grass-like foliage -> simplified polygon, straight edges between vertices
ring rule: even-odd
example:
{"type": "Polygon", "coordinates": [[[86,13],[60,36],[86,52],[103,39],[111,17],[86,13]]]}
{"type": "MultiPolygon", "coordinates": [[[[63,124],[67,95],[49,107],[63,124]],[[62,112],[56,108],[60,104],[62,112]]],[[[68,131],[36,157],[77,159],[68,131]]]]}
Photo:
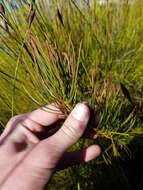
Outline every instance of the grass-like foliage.
{"type": "MultiPolygon", "coordinates": [[[[19,8],[14,9],[9,6],[3,1],[0,7],[1,16],[0,35],[0,104],[2,105],[0,109],[0,125],[4,126],[8,118],[13,115],[22,113],[53,102],[57,102],[66,116],[68,115],[77,102],[87,101],[91,106],[91,118],[88,127],[96,132],[99,138],[95,141],[101,145],[103,151],[102,156],[95,163],[111,163],[112,157],[122,156],[123,153],[131,154],[126,145],[135,138],[143,137],[143,129],[142,127],[143,117],[142,113],[143,109],[143,67],[142,63],[143,59],[143,1],[134,1],[123,0],[118,3],[113,3],[107,2],[101,5],[95,0],[91,6],[88,1],[77,1],[71,0],[47,1],[41,0],[36,3],[32,1],[28,3],[24,1],[18,4],[19,8]]],[[[74,189],[88,189],[87,183],[88,179],[94,178],[89,164],[78,169],[79,173],[75,172],[76,168],[69,169],[64,174],[72,176],[72,181],[65,182],[61,189],[70,189],[72,184],[76,184],[74,189]],[[87,178],[87,181],[82,180],[87,178]]],[[[72,149],[91,143],[87,140],[82,140],[79,144],[72,149]]],[[[53,185],[51,189],[56,189],[59,187],[53,185]]],[[[59,179],[58,184],[61,184],[59,179]]]]}

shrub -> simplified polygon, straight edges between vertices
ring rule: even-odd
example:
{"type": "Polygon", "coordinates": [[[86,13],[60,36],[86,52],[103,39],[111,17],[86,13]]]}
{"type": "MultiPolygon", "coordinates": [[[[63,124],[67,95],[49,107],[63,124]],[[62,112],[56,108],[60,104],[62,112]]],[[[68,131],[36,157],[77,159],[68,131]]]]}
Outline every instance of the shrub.
{"type": "MultiPolygon", "coordinates": [[[[9,116],[22,113],[33,109],[56,101],[65,115],[67,116],[77,102],[86,101],[91,105],[91,118],[88,127],[96,132],[99,138],[95,141],[101,145],[103,152],[100,158],[92,163],[78,167],[74,167],[58,174],[55,178],[61,186],[61,189],[66,189],[73,188],[74,183],[74,189],[87,189],[90,183],[91,189],[98,183],[93,182],[97,171],[98,175],[103,169],[100,165],[93,171],[90,167],[100,163],[104,163],[111,164],[115,157],[121,156],[123,159],[125,151],[128,155],[132,155],[127,145],[135,138],[142,137],[143,133],[142,124],[143,119],[142,112],[142,91],[143,87],[142,82],[143,39],[142,38],[143,26],[142,22],[143,16],[143,2],[139,1],[133,4],[128,1],[122,1],[116,4],[107,2],[101,5],[96,0],[90,7],[87,1],[82,1],[82,6],[77,5],[79,3],[72,0],[67,1],[61,0],[57,2],[53,0],[49,1],[29,2],[24,1],[15,5],[19,7],[14,9],[2,2],[6,12],[1,11],[2,19],[2,24],[0,30],[0,56],[1,60],[0,65],[1,88],[0,101],[2,105],[2,110],[0,114],[1,124],[4,126],[9,116]],[[71,177],[65,179],[65,174],[71,177]],[[62,182],[59,181],[61,176],[62,182]]],[[[85,145],[91,144],[89,140],[82,140],[72,148],[73,150],[85,145]]],[[[59,188],[51,182],[51,189],[59,188]]]]}

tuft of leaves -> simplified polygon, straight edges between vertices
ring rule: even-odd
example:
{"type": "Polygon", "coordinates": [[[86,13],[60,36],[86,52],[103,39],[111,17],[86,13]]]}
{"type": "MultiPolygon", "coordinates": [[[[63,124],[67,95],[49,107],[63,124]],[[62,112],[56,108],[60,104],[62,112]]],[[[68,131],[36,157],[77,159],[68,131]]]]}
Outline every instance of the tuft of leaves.
{"type": "MultiPolygon", "coordinates": [[[[0,88],[2,89],[0,95],[0,102],[2,106],[2,111],[0,112],[1,126],[5,124],[7,119],[12,115],[14,115],[29,111],[52,102],[57,102],[66,118],[77,102],[87,101],[91,106],[91,117],[88,126],[92,131],[96,132],[98,137],[95,143],[99,143],[102,147],[103,153],[99,159],[94,163],[103,163],[112,164],[112,160],[116,157],[122,156],[125,152],[129,155],[128,144],[135,138],[142,137],[143,133],[142,125],[143,87],[142,67],[143,53],[143,41],[142,37],[143,27],[143,12],[142,10],[143,2],[139,1],[133,4],[127,3],[111,4],[108,2],[102,5],[95,1],[91,7],[84,1],[79,2],[75,1],[68,1],[60,0],[57,5],[57,0],[53,0],[48,3],[45,1],[31,2],[31,4],[24,2],[20,8],[15,10],[11,8],[5,10],[6,14],[4,15],[11,30],[7,31],[0,27],[0,88]],[[125,84],[131,86],[129,91],[125,84]],[[28,20],[26,19],[29,11],[28,20]]],[[[73,182],[68,183],[62,190],[65,188],[70,189],[73,184],[78,184],[78,188],[86,186],[85,178],[88,179],[85,169],[81,168],[80,172],[68,171],[73,177],[73,182]],[[74,177],[75,173],[78,175],[74,177]]],[[[88,140],[81,141],[72,148],[74,150],[78,149],[82,146],[88,146],[91,142],[88,140]]],[[[87,174],[92,178],[92,170],[87,174]]]]}

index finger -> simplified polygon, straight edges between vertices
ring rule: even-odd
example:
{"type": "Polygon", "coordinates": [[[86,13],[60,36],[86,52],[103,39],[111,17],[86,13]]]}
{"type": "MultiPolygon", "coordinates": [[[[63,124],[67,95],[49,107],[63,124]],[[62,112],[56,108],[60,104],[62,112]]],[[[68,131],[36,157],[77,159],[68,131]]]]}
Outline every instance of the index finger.
{"type": "Polygon", "coordinates": [[[53,124],[53,123],[62,118],[64,118],[64,116],[57,103],[53,103],[51,104],[50,104],[46,106],[40,108],[36,110],[29,113],[28,112],[28,116],[27,114],[28,118],[32,120],[41,125],[46,126],[53,124]]]}
{"type": "MultiPolygon", "coordinates": [[[[36,123],[42,126],[48,126],[56,122],[61,118],[64,118],[64,116],[61,111],[58,104],[57,103],[53,103],[46,106],[40,108],[34,111],[27,113],[21,115],[15,116],[8,122],[3,132],[0,137],[0,139],[6,138],[13,130],[15,130],[18,123],[25,121],[25,122],[31,120],[33,122],[35,122],[34,127],[36,123]]],[[[30,124],[31,126],[31,123],[30,124]]]]}

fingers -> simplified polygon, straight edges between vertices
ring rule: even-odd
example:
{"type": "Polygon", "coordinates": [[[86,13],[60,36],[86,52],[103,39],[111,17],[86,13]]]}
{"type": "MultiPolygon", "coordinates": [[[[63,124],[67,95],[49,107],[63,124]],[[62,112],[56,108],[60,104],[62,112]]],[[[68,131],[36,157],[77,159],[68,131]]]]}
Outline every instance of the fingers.
{"type": "Polygon", "coordinates": [[[0,136],[4,138],[4,136],[8,138],[9,139],[14,139],[12,140],[16,142],[19,141],[25,141],[26,139],[33,142],[38,142],[38,139],[35,134],[43,131],[43,127],[37,123],[29,119],[26,114],[22,114],[24,115],[17,116],[14,118],[8,123],[6,128],[2,136],[0,136]]]}
{"type": "MultiPolygon", "coordinates": [[[[29,126],[25,125],[28,121],[26,122],[22,122],[17,125],[15,129],[9,136],[8,140],[10,140],[11,142],[11,140],[16,143],[21,142],[25,142],[38,143],[40,141],[34,133],[29,128],[32,128],[31,120],[30,123],[29,121],[30,126],[28,129],[28,127],[29,126]]],[[[36,131],[36,126],[39,133],[40,126],[37,125],[37,127],[35,124],[34,128],[35,126],[34,130],[36,131]]]]}
{"type": "Polygon", "coordinates": [[[22,115],[15,116],[10,119],[5,128],[3,132],[0,137],[0,139],[2,139],[8,135],[12,132],[14,131],[12,130],[14,130],[16,125],[22,120],[26,118],[26,116],[25,115],[27,114],[22,114],[22,115]]]}
{"type": "Polygon", "coordinates": [[[83,162],[87,162],[94,159],[100,155],[101,151],[100,147],[97,145],[93,145],[87,148],[84,148],[84,149],[72,152],[66,152],[63,156],[61,160],[59,162],[57,166],[57,171],[60,170],[61,170],[74,165],[77,165],[83,162]]]}
{"type": "Polygon", "coordinates": [[[0,139],[2,139],[8,136],[14,131],[15,131],[17,124],[18,124],[24,121],[25,122],[25,126],[33,132],[38,132],[38,130],[41,131],[41,127],[39,126],[47,126],[52,124],[59,120],[61,118],[63,118],[63,116],[58,106],[58,104],[54,103],[49,105],[48,105],[42,108],[40,108],[36,110],[35,111],[20,115],[16,116],[15,116],[12,118],[11,119],[6,126],[6,127],[0,137],[0,139]]]}
{"type": "MultiPolygon", "coordinates": [[[[30,156],[26,158],[27,162],[31,162],[34,166],[42,167],[43,168],[54,169],[66,150],[78,141],[82,136],[83,135],[87,125],[90,115],[90,111],[88,107],[84,104],[77,104],[76,106],[70,114],[60,129],[53,135],[43,140],[39,143],[37,145],[29,155],[30,156]],[[32,157],[31,161],[28,160],[32,157]]],[[[99,152],[99,148],[96,152],[97,148],[93,152],[93,148],[88,148],[90,149],[85,149],[82,153],[82,157],[81,159],[81,154],[78,154],[78,160],[77,158],[75,162],[73,160],[72,164],[76,163],[80,163],[82,159],[83,160],[87,161],[94,158],[98,155],[97,152],[99,152]]],[[[71,157],[75,158],[77,154],[72,154],[71,157]]],[[[65,165],[68,166],[68,164],[65,165]]]]}
{"type": "Polygon", "coordinates": [[[58,104],[54,103],[51,104],[46,106],[38,109],[28,114],[28,118],[34,121],[43,126],[47,126],[52,124],[58,120],[58,119],[63,118],[62,112],[60,110],[58,106],[58,104]]]}
{"type": "Polygon", "coordinates": [[[47,140],[49,141],[53,141],[50,143],[55,144],[55,145],[59,150],[64,152],[67,149],[78,141],[83,134],[85,130],[89,119],[90,113],[89,108],[84,104],[80,104],[82,103],[76,105],[76,106],[66,120],[61,128],[52,136],[47,140]]]}

